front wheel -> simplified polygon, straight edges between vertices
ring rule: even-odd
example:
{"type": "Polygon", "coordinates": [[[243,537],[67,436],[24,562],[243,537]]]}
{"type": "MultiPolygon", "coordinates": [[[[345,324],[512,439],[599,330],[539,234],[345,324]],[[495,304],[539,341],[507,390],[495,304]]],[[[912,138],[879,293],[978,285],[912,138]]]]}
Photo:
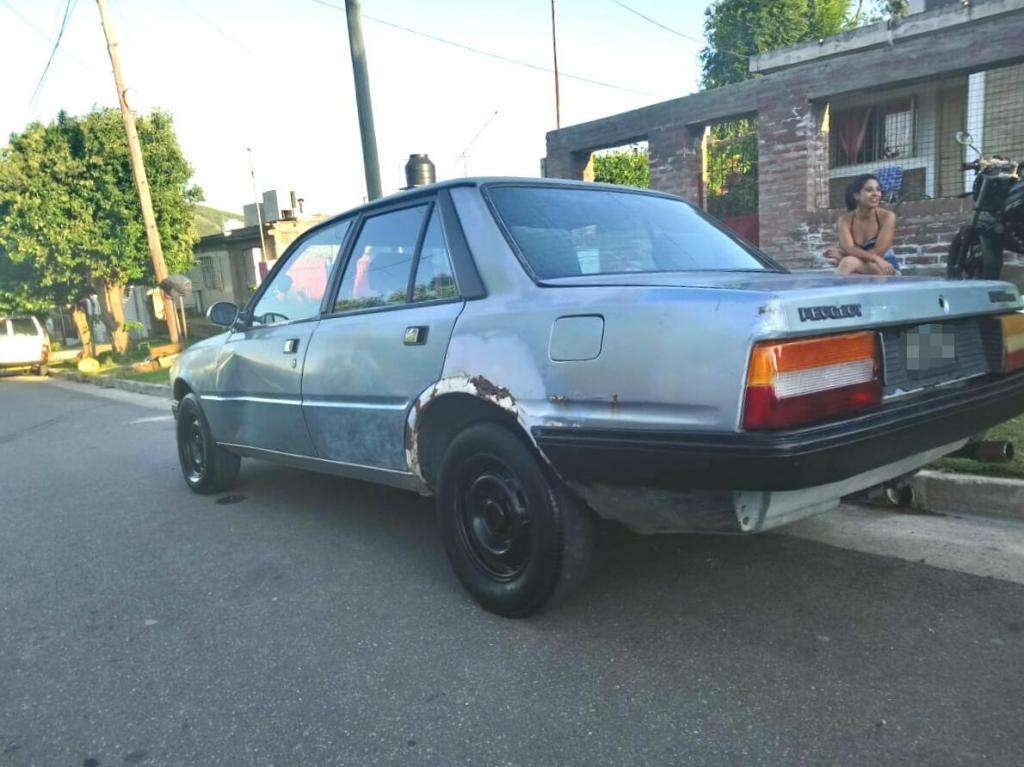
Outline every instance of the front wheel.
{"type": "Polygon", "coordinates": [[[225,450],[215,443],[196,395],[189,393],[179,403],[176,427],[177,444],[180,463],[184,478],[190,489],[199,494],[211,494],[228,490],[235,484],[240,466],[240,457],[225,450]]]}
{"type": "Polygon", "coordinates": [[[507,617],[527,617],[551,602],[563,600],[587,578],[593,546],[593,522],[591,514],[546,473],[531,450],[507,428],[491,422],[474,425],[458,435],[447,449],[441,468],[437,496],[439,523],[448,558],[459,580],[485,610],[507,617]]]}

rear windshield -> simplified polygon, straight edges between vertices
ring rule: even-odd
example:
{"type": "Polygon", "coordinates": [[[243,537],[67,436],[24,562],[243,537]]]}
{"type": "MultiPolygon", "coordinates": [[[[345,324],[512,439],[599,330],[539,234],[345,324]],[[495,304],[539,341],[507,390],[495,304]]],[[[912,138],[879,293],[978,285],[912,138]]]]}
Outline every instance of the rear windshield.
{"type": "Polygon", "coordinates": [[[673,199],[644,194],[595,189],[536,187],[491,187],[488,192],[500,218],[535,274],[542,279],[594,274],[677,271],[765,271],[775,269],[686,204],[673,199]]]}
{"type": "Polygon", "coordinates": [[[11,323],[14,336],[15,335],[24,335],[33,336],[37,335],[37,329],[31,318],[12,318],[11,323]]]}

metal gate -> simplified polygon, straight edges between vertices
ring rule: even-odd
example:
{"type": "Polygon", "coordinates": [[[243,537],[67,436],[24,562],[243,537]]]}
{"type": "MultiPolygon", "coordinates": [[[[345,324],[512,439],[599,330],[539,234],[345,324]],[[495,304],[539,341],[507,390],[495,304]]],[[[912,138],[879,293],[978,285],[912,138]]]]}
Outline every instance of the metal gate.
{"type": "Polygon", "coordinates": [[[738,234],[755,245],[759,244],[758,151],[756,118],[744,118],[710,126],[706,134],[704,148],[703,201],[705,210],[738,234]]]}

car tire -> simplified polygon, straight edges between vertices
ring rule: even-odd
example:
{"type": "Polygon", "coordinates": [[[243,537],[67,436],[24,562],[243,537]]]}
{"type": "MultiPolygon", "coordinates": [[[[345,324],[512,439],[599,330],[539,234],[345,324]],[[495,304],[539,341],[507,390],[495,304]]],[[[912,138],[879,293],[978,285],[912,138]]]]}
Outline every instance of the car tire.
{"type": "Polygon", "coordinates": [[[235,484],[240,466],[241,458],[217,445],[195,394],[189,393],[183,397],[179,404],[176,422],[176,431],[179,459],[183,475],[190,489],[198,494],[211,494],[228,490],[235,484]]]}
{"type": "Polygon", "coordinates": [[[31,371],[32,375],[39,376],[48,376],[49,373],[47,365],[43,364],[44,365],[32,366],[31,371]]]}
{"type": "Polygon", "coordinates": [[[485,422],[469,427],[454,438],[444,456],[438,481],[437,508],[442,538],[451,566],[463,585],[484,609],[504,617],[521,618],[568,597],[585,581],[590,569],[594,538],[594,525],[591,513],[547,473],[532,450],[514,433],[498,423],[485,422]]]}

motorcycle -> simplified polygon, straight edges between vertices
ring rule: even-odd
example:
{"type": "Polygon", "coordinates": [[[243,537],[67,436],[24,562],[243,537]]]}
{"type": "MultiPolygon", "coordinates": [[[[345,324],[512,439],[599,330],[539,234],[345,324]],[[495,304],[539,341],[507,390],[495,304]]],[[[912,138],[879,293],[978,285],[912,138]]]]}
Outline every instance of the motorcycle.
{"type": "Polygon", "coordinates": [[[974,150],[979,155],[974,161],[962,163],[962,171],[972,170],[976,172],[972,190],[960,196],[973,196],[973,214],[971,222],[960,227],[949,248],[947,262],[947,276],[951,279],[999,279],[1002,268],[1004,247],[1008,245],[1017,252],[1024,252],[1024,181],[1020,180],[1024,164],[998,157],[985,158],[973,144],[973,139],[969,133],[959,131],[956,135],[957,142],[974,150]]]}

